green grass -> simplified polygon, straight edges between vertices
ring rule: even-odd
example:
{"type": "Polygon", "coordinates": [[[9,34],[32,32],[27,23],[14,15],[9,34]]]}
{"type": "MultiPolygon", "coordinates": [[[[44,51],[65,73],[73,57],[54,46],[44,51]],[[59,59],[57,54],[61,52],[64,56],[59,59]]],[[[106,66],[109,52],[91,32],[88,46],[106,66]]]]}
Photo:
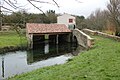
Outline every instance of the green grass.
{"type": "Polygon", "coordinates": [[[83,52],[77,56],[72,59],[68,62],[62,65],[57,65],[43,68],[35,70],[31,72],[16,76],[8,80],[120,80],[120,42],[115,41],[110,39],[99,37],[94,37],[95,39],[95,44],[93,48],[91,50],[83,52]]]}
{"type": "Polygon", "coordinates": [[[18,34],[14,31],[10,31],[8,32],[0,32],[0,48],[11,46],[15,46],[26,45],[27,41],[25,35],[25,34],[21,36],[21,40],[18,34]]]}

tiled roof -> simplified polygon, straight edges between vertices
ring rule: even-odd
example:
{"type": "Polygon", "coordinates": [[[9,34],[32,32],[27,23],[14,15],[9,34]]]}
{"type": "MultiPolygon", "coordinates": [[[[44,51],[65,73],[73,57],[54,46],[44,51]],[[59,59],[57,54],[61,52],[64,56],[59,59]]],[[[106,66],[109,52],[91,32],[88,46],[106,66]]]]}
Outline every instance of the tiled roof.
{"type": "Polygon", "coordinates": [[[59,33],[66,32],[70,32],[72,31],[68,29],[66,25],[62,24],[45,24],[31,23],[27,23],[26,25],[27,29],[27,33],[42,33],[40,34],[45,33],[59,33]]]}

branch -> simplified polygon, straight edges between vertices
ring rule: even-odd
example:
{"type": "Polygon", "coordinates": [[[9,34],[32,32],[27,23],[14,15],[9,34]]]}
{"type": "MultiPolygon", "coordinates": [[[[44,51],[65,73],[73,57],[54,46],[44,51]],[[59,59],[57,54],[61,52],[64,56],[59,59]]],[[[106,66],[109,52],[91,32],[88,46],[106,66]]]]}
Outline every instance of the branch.
{"type": "Polygon", "coordinates": [[[5,7],[1,6],[3,8],[9,11],[15,12],[14,11],[5,7]]]}
{"type": "Polygon", "coordinates": [[[44,10],[42,10],[38,7],[33,4],[30,0],[27,0],[28,2],[40,11],[45,15],[46,14],[42,11],[44,10]]]}
{"type": "Polygon", "coordinates": [[[12,2],[14,1],[8,0],[10,3],[15,4],[17,4],[17,0],[13,0],[16,2],[14,3],[12,2]]]}
{"type": "Polygon", "coordinates": [[[9,3],[16,8],[19,8],[15,5],[13,4],[17,4],[17,2],[13,3],[12,1],[8,0],[9,3]]]}
{"type": "Polygon", "coordinates": [[[18,1],[14,0],[16,2],[14,3],[12,1],[8,0],[4,0],[6,4],[7,4],[13,8],[15,9],[19,8],[17,9],[23,9],[20,7],[24,7],[22,6],[16,6],[15,4],[17,4],[17,2],[18,1]]]}
{"type": "Polygon", "coordinates": [[[12,13],[14,12],[3,10],[1,11],[3,12],[12,13]]]}
{"type": "Polygon", "coordinates": [[[78,0],[74,0],[77,1],[79,3],[84,3],[78,0]]]}
{"type": "Polygon", "coordinates": [[[5,0],[4,0],[5,2],[6,3],[13,8],[16,9],[16,7],[12,5],[12,4],[5,0]]]}
{"type": "Polygon", "coordinates": [[[56,1],[54,0],[52,1],[57,5],[58,9],[60,7],[56,1]]]}
{"type": "Polygon", "coordinates": [[[16,2],[17,4],[17,0],[13,0],[16,2]]]}
{"type": "Polygon", "coordinates": [[[32,1],[42,3],[50,4],[55,5],[55,4],[48,2],[35,0],[29,0],[32,1]]]}

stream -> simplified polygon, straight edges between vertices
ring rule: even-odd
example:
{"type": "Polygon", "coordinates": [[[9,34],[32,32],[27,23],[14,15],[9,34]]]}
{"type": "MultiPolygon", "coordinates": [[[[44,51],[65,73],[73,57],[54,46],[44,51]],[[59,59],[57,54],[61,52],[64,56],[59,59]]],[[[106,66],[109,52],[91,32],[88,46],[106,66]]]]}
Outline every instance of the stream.
{"type": "Polygon", "coordinates": [[[32,50],[19,51],[4,53],[6,54],[0,54],[0,80],[3,79],[17,75],[27,72],[40,68],[47,66],[49,66],[59,64],[63,64],[70,58],[71,58],[79,53],[84,50],[84,48],[75,44],[69,43],[64,43],[64,44],[62,43],[58,45],[52,43],[46,42],[45,43],[37,44],[39,45],[34,45],[34,49],[32,50]]]}

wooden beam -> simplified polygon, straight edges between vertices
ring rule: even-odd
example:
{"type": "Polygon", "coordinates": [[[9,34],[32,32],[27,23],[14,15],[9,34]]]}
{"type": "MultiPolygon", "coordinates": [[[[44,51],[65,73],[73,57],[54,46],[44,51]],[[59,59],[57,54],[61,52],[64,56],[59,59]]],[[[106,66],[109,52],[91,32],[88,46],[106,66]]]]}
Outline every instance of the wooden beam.
{"type": "Polygon", "coordinates": [[[60,32],[56,33],[30,33],[28,34],[39,35],[43,35],[47,34],[52,35],[65,34],[69,34],[71,32],[60,32]]]}

